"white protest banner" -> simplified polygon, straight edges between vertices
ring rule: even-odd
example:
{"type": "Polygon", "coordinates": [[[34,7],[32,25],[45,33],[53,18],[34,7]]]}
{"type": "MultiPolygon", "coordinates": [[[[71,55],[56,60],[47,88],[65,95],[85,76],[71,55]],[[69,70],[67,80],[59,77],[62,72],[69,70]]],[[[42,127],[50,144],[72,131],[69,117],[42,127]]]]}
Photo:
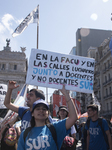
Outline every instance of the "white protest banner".
{"type": "Polygon", "coordinates": [[[4,105],[4,101],[7,90],[7,85],[5,84],[0,84],[0,109],[6,108],[4,105]]]}
{"type": "Polygon", "coordinates": [[[38,86],[53,88],[58,89],[62,89],[62,85],[64,84],[66,85],[66,89],[69,90],[86,93],[92,93],[93,91],[94,70],[95,60],[91,58],[84,57],[73,55],[68,55],[57,53],[52,52],[43,50],[36,49],[32,49],[31,52],[28,69],[26,81],[26,85],[27,84],[38,86]]]}
{"type": "MultiPolygon", "coordinates": [[[[4,132],[4,127],[8,124],[12,122],[17,119],[18,113],[14,112],[11,110],[9,110],[4,118],[0,123],[0,136],[1,134],[2,135],[3,130],[4,132]]],[[[27,89],[28,85],[24,84],[20,92],[17,96],[17,97],[14,102],[14,105],[19,106],[24,106],[25,102],[26,92],[27,94],[27,89]]],[[[0,137],[0,139],[1,139],[1,135],[0,137]]]]}

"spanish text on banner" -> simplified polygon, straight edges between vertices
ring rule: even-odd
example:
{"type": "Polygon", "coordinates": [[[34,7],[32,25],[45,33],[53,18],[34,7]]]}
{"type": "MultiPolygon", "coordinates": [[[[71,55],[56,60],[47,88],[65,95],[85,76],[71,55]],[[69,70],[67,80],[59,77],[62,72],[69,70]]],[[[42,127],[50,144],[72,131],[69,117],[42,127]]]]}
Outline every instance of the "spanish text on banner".
{"type": "Polygon", "coordinates": [[[78,56],[74,55],[67,55],[53,52],[42,50],[36,49],[32,49],[31,52],[29,63],[28,71],[26,80],[26,84],[28,84],[38,86],[53,88],[57,89],[61,89],[63,84],[67,85],[66,86],[66,89],[69,90],[86,93],[92,93],[93,91],[94,70],[95,60],[91,58],[78,56]]]}
{"type": "Polygon", "coordinates": [[[6,95],[7,89],[7,85],[5,84],[0,84],[0,109],[6,108],[4,104],[4,100],[6,95]]]}

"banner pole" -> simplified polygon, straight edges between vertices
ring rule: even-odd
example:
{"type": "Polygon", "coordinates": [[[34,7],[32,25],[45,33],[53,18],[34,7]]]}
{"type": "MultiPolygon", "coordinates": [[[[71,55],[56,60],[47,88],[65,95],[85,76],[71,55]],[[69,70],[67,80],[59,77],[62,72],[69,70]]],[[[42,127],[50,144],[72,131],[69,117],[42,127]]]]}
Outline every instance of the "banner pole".
{"type": "MultiPolygon", "coordinates": [[[[37,50],[38,48],[38,43],[39,39],[38,41],[39,35],[39,14],[38,12],[38,16],[37,29],[37,50]]],[[[38,86],[35,87],[38,89],[38,86]]]]}
{"type": "Polygon", "coordinates": [[[46,101],[48,104],[48,88],[46,86],[46,101]]]}
{"type": "Polygon", "coordinates": [[[39,25],[37,23],[37,50],[38,48],[38,43],[39,31],[39,25]]]}

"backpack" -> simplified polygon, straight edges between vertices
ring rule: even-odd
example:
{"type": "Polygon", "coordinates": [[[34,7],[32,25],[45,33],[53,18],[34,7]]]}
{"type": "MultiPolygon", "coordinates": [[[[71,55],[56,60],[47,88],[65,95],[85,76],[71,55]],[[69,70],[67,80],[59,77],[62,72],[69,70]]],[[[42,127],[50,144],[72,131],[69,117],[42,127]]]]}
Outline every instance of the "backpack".
{"type": "Polygon", "coordinates": [[[74,143],[74,138],[69,136],[66,136],[64,139],[63,143],[68,147],[72,147],[74,143]]]}
{"type": "Polygon", "coordinates": [[[26,112],[30,110],[30,108],[29,108],[25,110],[24,110],[21,117],[20,118],[21,121],[23,117],[26,112]]]}
{"type": "Polygon", "coordinates": [[[72,137],[71,133],[68,134],[70,135],[65,136],[65,138],[64,139],[60,150],[75,150],[76,148],[76,139],[72,137]]]}
{"type": "Polygon", "coordinates": [[[87,130],[85,129],[86,123],[85,123],[82,129],[83,139],[84,139],[84,143],[86,143],[87,134],[87,130]]]}
{"type": "Polygon", "coordinates": [[[13,146],[17,143],[18,137],[16,129],[13,127],[9,127],[4,136],[4,142],[9,146],[13,146]]]}
{"type": "MultiPolygon", "coordinates": [[[[59,150],[57,142],[57,136],[55,128],[53,125],[54,124],[47,124],[46,126],[48,127],[52,135],[54,141],[55,141],[57,148],[57,150],[59,150]]],[[[24,137],[24,142],[26,138],[31,129],[31,127],[28,127],[24,132],[23,139],[24,137]]]]}
{"type": "MultiPolygon", "coordinates": [[[[99,119],[98,117],[98,124],[101,128],[106,144],[107,142],[108,148],[109,146],[108,137],[107,136],[102,125],[102,120],[104,119],[100,117],[99,119]]],[[[90,119],[91,121],[90,117],[89,120],[88,118],[86,124],[88,128],[89,130],[90,123],[90,119]]],[[[85,130],[87,131],[86,128],[85,130]]],[[[110,129],[109,130],[110,132],[110,129]]],[[[87,136],[87,135],[86,134],[86,136],[87,136]]],[[[86,140],[86,139],[85,138],[85,140],[86,140]]]]}
{"type": "Polygon", "coordinates": [[[76,144],[74,138],[69,136],[66,136],[63,141],[62,148],[63,150],[63,148],[67,150],[74,150],[76,148],[76,144]]]}

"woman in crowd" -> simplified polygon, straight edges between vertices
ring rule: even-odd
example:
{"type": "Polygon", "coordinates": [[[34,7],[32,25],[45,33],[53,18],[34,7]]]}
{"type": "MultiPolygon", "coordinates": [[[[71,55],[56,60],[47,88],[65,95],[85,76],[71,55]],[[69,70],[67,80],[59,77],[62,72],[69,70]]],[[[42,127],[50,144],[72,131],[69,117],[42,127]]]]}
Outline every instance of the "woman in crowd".
{"type": "MultiPolygon", "coordinates": [[[[61,148],[61,150],[67,150],[68,148],[68,146],[70,150],[71,149],[75,150],[76,146],[75,137],[76,139],[76,130],[74,124],[71,128],[70,134],[68,136],[73,138],[74,143],[73,144],[70,148],[69,145],[67,145],[66,142],[64,144],[64,140],[61,148]]],[[[63,105],[59,107],[59,110],[57,114],[59,119],[59,120],[63,120],[63,119],[67,118],[69,113],[67,107],[64,105],[63,105]]]]}
{"type": "Polygon", "coordinates": [[[56,150],[61,148],[62,143],[65,136],[69,134],[71,126],[74,124],[77,119],[77,114],[76,107],[75,107],[73,102],[68,93],[65,89],[65,86],[63,86],[62,90],[60,90],[65,97],[68,105],[69,113],[69,117],[63,120],[57,121],[59,122],[54,122],[53,125],[55,128],[57,136],[57,141],[58,149],[55,142],[53,139],[52,135],[50,131],[46,125],[48,122],[49,111],[49,107],[47,103],[46,102],[42,100],[37,100],[39,101],[34,102],[33,106],[31,123],[31,127],[29,132],[25,139],[24,140],[24,135],[25,131],[22,132],[19,139],[18,146],[17,150],[27,150],[25,149],[34,150],[56,150]]]}

